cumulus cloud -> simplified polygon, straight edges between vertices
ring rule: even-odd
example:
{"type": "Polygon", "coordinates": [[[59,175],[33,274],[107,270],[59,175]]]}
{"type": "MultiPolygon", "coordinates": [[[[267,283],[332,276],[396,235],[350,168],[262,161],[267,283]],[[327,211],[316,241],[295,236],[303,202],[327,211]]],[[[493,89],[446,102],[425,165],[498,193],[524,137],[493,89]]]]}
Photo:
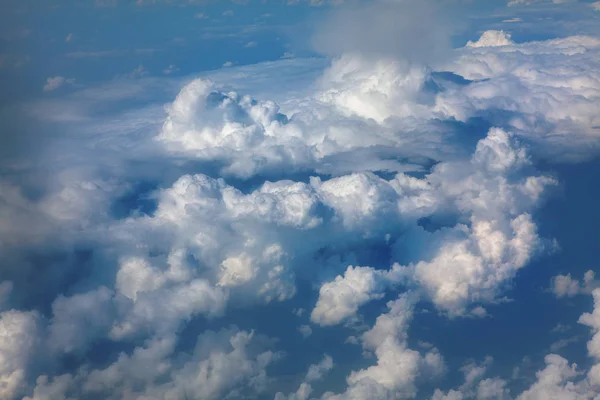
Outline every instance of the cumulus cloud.
{"type": "Polygon", "coordinates": [[[275,396],[275,400],[308,400],[313,390],[313,389],[310,383],[313,382],[322,380],[325,376],[334,366],[332,358],[329,355],[325,354],[323,359],[319,363],[310,365],[304,381],[299,386],[296,392],[291,393],[287,395],[279,391],[275,396]]]}
{"type": "Polygon", "coordinates": [[[39,317],[37,313],[31,312],[22,312],[14,310],[0,312],[0,396],[7,399],[15,398],[26,386],[26,379],[28,367],[32,361],[31,357],[40,349],[36,348],[40,345],[39,330],[39,317]]]}
{"type": "Polygon", "coordinates": [[[214,399],[237,395],[241,389],[250,393],[260,393],[268,379],[265,368],[280,357],[277,353],[260,350],[262,338],[257,338],[253,332],[242,331],[232,328],[217,332],[207,331],[198,336],[196,346],[191,355],[181,355],[178,362],[169,359],[175,350],[175,342],[173,337],[156,338],[150,340],[142,347],[135,348],[131,354],[121,354],[116,362],[101,369],[82,368],[74,375],[63,375],[53,378],[42,376],[38,378],[32,397],[25,397],[29,400],[41,400],[50,394],[56,398],[101,397],[107,399],[165,398],[214,399]]]}
{"type": "Polygon", "coordinates": [[[551,290],[557,298],[568,297],[573,297],[579,294],[588,294],[592,292],[592,290],[598,287],[598,283],[595,279],[595,274],[591,269],[584,274],[583,282],[572,278],[570,274],[564,275],[558,275],[553,278],[551,290]]]}
{"type": "Polygon", "coordinates": [[[491,47],[512,45],[513,43],[511,40],[511,34],[503,31],[490,30],[484,32],[481,36],[477,42],[468,41],[466,46],[475,48],[484,47],[491,47]]]}
{"type": "Polygon", "coordinates": [[[366,350],[374,351],[377,358],[377,364],[361,370],[351,372],[347,379],[348,386],[345,392],[341,394],[325,393],[323,399],[358,399],[370,396],[374,398],[410,398],[415,396],[417,389],[415,385],[417,379],[426,379],[442,374],[445,369],[443,358],[435,348],[424,355],[407,347],[407,334],[408,326],[412,318],[416,299],[414,295],[409,293],[387,304],[388,312],[383,314],[378,317],[374,326],[362,336],[363,346],[366,350]]]}
{"type": "Polygon", "coordinates": [[[320,289],[320,293],[318,301],[311,314],[311,320],[321,325],[330,325],[338,323],[347,318],[356,314],[359,306],[373,299],[382,298],[384,294],[384,285],[377,280],[382,280],[378,275],[378,271],[368,267],[355,267],[349,266],[343,276],[338,276],[334,281],[324,284],[320,289]]]}
{"type": "MultiPolygon", "coordinates": [[[[433,2],[399,1],[334,10],[315,36],[317,50],[334,58],[316,82],[294,92],[269,83],[279,101],[232,91],[233,83],[247,84],[248,69],[227,69],[210,78],[188,80],[161,115],[159,107],[123,112],[110,123],[86,128],[93,113],[81,118],[61,142],[74,146],[47,159],[54,178],[37,191],[3,182],[0,191],[0,250],[12,254],[1,287],[0,397],[37,399],[246,398],[263,394],[271,381],[267,369],[282,357],[273,342],[246,328],[211,331],[211,326],[227,326],[229,311],[241,313],[277,302],[283,309],[299,291],[298,278],[317,296],[293,300],[299,318],[305,306],[314,325],[330,326],[359,318],[366,303],[402,292],[371,325],[350,336],[376,359],[351,368],[344,390],[324,393],[323,399],[414,398],[422,381],[442,375],[447,367],[435,346],[417,352],[408,344],[409,326],[418,302],[430,303],[445,317],[482,317],[493,313],[484,307],[497,303],[518,272],[536,256],[554,248],[552,242],[538,233],[537,211],[556,180],[535,170],[535,160],[564,152],[594,152],[595,136],[599,113],[598,38],[583,36],[516,44],[505,31],[488,31],[465,47],[450,51],[446,27],[433,2]],[[56,268],[30,283],[32,262],[51,259],[56,268]],[[92,360],[100,346],[113,347],[98,364],[92,360]],[[133,182],[152,181],[147,193],[137,193],[133,182]],[[42,300],[21,301],[28,292],[44,294],[42,300]],[[73,360],[73,368],[62,368],[61,360],[73,360]],[[484,127],[472,123],[485,118],[484,127]]],[[[550,354],[537,382],[521,395],[522,399],[546,398],[550,392],[576,397],[591,393],[600,375],[594,366],[583,379],[566,359],[550,354]]],[[[491,359],[464,364],[464,383],[447,392],[435,391],[434,399],[507,399],[509,380],[488,376],[491,359]]],[[[277,399],[309,399],[315,383],[334,367],[332,358],[328,356],[308,369],[300,385],[277,394],[277,399]]],[[[582,284],[568,275],[552,280],[557,297],[592,292],[594,277],[586,274],[582,284]]],[[[596,309],[579,320],[594,331],[587,350],[598,358],[596,309]]],[[[312,333],[310,325],[290,328],[297,340],[312,333]]],[[[117,94],[96,91],[113,100],[131,87],[124,82],[117,94]]],[[[269,76],[274,64],[263,64],[256,80],[269,76]]],[[[344,327],[327,328],[349,337],[344,327]]],[[[145,86],[156,78],[139,76],[145,86]]],[[[279,60],[289,66],[303,60],[279,60]]],[[[133,87],[131,98],[143,93],[133,87]]]]}
{"type": "Polygon", "coordinates": [[[473,361],[468,362],[460,369],[464,376],[464,383],[457,389],[452,389],[445,393],[439,389],[435,389],[432,400],[452,400],[475,399],[481,400],[488,399],[507,400],[511,399],[509,389],[506,387],[508,382],[498,377],[490,378],[485,378],[489,368],[493,362],[493,358],[488,356],[479,364],[473,361]]]}

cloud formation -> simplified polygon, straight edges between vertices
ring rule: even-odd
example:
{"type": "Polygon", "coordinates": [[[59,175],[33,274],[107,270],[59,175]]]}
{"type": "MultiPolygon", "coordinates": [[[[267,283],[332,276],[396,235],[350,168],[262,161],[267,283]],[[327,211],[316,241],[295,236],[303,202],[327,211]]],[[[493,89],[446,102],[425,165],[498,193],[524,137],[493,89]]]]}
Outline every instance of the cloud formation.
{"type": "MultiPolygon", "coordinates": [[[[186,81],[161,114],[160,107],[124,111],[107,122],[102,114],[103,99],[118,104],[145,92],[130,83],[118,82],[119,89],[87,92],[96,102],[89,113],[70,118],[71,129],[54,148],[69,144],[65,151],[44,153],[53,177],[35,191],[17,179],[1,183],[0,200],[0,250],[7,256],[0,287],[0,397],[11,399],[212,399],[274,396],[278,399],[395,399],[420,397],[423,381],[442,377],[449,367],[435,345],[416,351],[410,327],[420,304],[459,324],[461,318],[490,316],[489,305],[500,303],[517,274],[534,259],[557,248],[538,228],[538,211],[557,179],[536,169],[536,160],[575,160],[596,152],[600,92],[599,39],[581,36],[515,44],[507,31],[488,31],[462,48],[451,50],[443,34],[443,22],[432,2],[379,2],[368,9],[359,4],[332,12],[330,25],[317,32],[318,50],[334,58],[315,83],[296,97],[275,87],[279,100],[257,98],[219,82],[218,75],[186,81]],[[309,320],[298,310],[291,331],[300,343],[338,329],[372,357],[348,368],[345,384],[334,390],[323,379],[340,365],[327,355],[311,366],[297,365],[302,372],[294,384],[274,391],[278,363],[285,361],[284,344],[236,321],[231,315],[300,306],[310,310],[309,320]],[[386,299],[381,315],[367,316],[367,304],[386,299]],[[424,37],[421,45],[414,42],[414,34],[424,37]],[[303,290],[315,295],[296,299],[303,290]]],[[[557,393],[567,399],[593,398],[600,380],[599,292],[592,274],[586,273],[582,283],[565,274],[552,279],[552,289],[558,298],[593,293],[596,308],[579,319],[593,331],[587,349],[596,364],[583,376],[563,356],[548,354],[535,382],[521,394],[511,393],[509,378],[491,376],[492,358],[462,364],[463,383],[432,392],[433,399],[541,399],[557,393]]],[[[247,70],[230,68],[229,83],[248,80],[247,70]]],[[[58,76],[47,83],[55,89],[69,81],[58,76]]],[[[70,98],[84,104],[86,92],[70,98]]],[[[140,85],[155,81],[150,77],[140,77],[140,85]]]]}

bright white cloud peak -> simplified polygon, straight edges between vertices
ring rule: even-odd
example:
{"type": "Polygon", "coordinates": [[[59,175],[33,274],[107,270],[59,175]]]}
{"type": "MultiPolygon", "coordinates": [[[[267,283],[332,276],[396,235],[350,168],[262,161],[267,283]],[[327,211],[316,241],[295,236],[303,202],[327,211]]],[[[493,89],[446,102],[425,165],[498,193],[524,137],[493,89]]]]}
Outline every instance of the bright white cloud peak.
{"type": "MultiPolygon", "coordinates": [[[[315,36],[317,50],[331,58],[312,81],[276,80],[278,67],[286,76],[318,61],[284,60],[251,67],[232,67],[181,82],[162,113],[160,107],[122,106],[127,98],[147,95],[145,85],[161,88],[167,78],[142,78],[137,85],[122,77],[101,88],[89,88],[25,108],[39,118],[53,110],[48,127],[60,121],[61,134],[42,156],[53,177],[40,185],[23,158],[19,178],[0,181],[0,253],[5,254],[0,294],[0,398],[36,400],[107,399],[220,399],[273,398],[277,400],[340,399],[600,399],[600,292],[592,270],[581,276],[567,271],[550,279],[550,287],[539,291],[575,301],[578,295],[594,297],[594,307],[571,319],[591,331],[586,351],[592,363],[578,367],[564,354],[542,354],[540,370],[519,381],[494,357],[484,354],[474,360],[446,356],[434,339],[421,339],[428,312],[439,325],[482,324],[509,300],[507,294],[533,260],[551,256],[561,245],[545,235],[539,210],[561,183],[544,165],[567,161],[576,163],[597,156],[600,130],[600,38],[580,35],[537,41],[518,41],[518,35],[491,27],[459,48],[451,49],[447,22],[435,1],[379,1],[370,8],[356,3],[334,9],[315,36]]],[[[58,76],[48,79],[42,90],[73,89],[72,80],[58,76]]],[[[263,49],[268,41],[247,39],[244,51],[263,49]]],[[[205,13],[193,13],[196,23],[210,19],[205,13]]],[[[178,71],[169,60],[168,75],[178,71]]]]}

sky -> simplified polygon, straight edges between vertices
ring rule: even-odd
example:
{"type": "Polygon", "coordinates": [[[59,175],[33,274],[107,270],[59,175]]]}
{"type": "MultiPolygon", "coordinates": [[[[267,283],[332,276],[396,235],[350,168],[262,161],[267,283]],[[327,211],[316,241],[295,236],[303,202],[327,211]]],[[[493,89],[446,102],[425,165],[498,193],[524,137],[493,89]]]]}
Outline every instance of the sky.
{"type": "Polygon", "coordinates": [[[95,0],[3,0],[0,7],[0,400],[209,400],[213,399],[342,400],[424,399],[439,400],[600,400],[600,231],[600,184],[600,2],[577,0],[95,0]]]}

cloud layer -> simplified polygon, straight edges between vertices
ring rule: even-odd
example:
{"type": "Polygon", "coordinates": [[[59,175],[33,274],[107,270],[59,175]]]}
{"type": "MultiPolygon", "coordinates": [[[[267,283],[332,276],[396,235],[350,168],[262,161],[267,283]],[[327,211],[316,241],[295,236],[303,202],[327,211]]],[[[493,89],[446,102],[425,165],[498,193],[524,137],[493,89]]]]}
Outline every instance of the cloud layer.
{"type": "MultiPolygon", "coordinates": [[[[585,35],[517,44],[508,32],[489,30],[459,49],[446,48],[434,26],[424,34],[425,44],[435,44],[431,55],[404,36],[437,10],[427,1],[397,21],[403,2],[379,2],[372,10],[355,5],[332,15],[333,25],[316,35],[331,62],[309,89],[279,93],[278,101],[257,98],[207,77],[187,81],[165,108],[125,109],[107,125],[101,111],[100,93],[111,105],[144,92],[136,86],[93,92],[94,102],[85,110],[86,93],[72,94],[85,112],[69,116],[65,135],[44,154],[53,176],[42,185],[14,165],[1,184],[0,201],[0,251],[6,255],[0,291],[0,397],[8,399],[206,399],[270,397],[277,399],[405,399],[431,394],[433,399],[584,399],[597,397],[600,383],[600,294],[591,272],[580,282],[565,274],[552,279],[552,290],[558,298],[592,293],[595,308],[578,320],[593,332],[587,348],[594,365],[584,373],[558,354],[548,354],[535,382],[521,393],[510,392],[510,377],[492,375],[493,358],[466,362],[461,370],[463,384],[421,393],[426,382],[442,378],[449,368],[439,349],[416,350],[410,326],[422,304],[451,321],[489,316],[488,306],[500,304],[518,273],[534,259],[555,252],[557,244],[540,233],[537,212],[558,181],[537,167],[538,160],[575,162],[597,154],[600,119],[600,39],[585,35]],[[286,362],[286,341],[239,325],[234,315],[289,306],[304,291],[310,314],[292,329],[306,343],[324,332],[350,332],[366,356],[360,365],[352,365],[341,385],[331,388],[326,378],[339,364],[329,353],[315,358],[282,390],[277,366],[286,362]],[[355,37],[347,23],[359,14],[366,25],[378,27],[367,36],[355,37]],[[364,310],[378,301],[382,309],[371,319],[364,310]],[[391,33],[403,39],[393,44],[381,41],[391,33]]],[[[57,89],[69,80],[49,78],[46,91],[57,89]]],[[[229,82],[247,79],[241,69],[229,82]]]]}

